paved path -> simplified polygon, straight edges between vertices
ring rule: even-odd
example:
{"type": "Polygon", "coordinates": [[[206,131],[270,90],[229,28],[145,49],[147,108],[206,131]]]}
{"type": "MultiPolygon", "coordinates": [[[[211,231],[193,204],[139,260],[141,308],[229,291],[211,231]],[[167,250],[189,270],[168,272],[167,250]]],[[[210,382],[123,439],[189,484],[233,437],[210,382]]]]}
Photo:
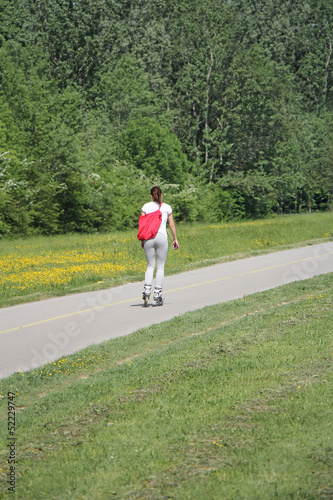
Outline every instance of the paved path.
{"type": "Polygon", "coordinates": [[[24,371],[30,368],[37,367],[88,346],[131,333],[139,329],[205,306],[236,299],[257,292],[266,290],[298,280],[310,278],[316,275],[333,272],[333,242],[327,242],[322,244],[293,249],[211,266],[171,276],[165,278],[164,287],[165,302],[163,307],[142,308],[142,283],[128,284],[103,291],[83,293],[0,309],[0,379],[20,370],[24,371]]]}

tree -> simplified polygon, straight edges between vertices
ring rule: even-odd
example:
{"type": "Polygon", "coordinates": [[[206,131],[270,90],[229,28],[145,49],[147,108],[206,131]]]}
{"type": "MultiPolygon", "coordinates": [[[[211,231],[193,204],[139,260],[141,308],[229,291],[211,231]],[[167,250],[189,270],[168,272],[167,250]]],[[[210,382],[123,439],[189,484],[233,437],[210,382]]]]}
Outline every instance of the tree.
{"type": "Polygon", "coordinates": [[[231,213],[246,216],[262,216],[275,203],[282,211],[323,208],[333,205],[332,152],[333,77],[332,72],[333,7],[331,0],[231,0],[97,0],[93,2],[86,0],[0,0],[0,152],[1,158],[0,203],[3,231],[32,231],[51,232],[75,230],[93,231],[134,224],[134,212],[128,210],[123,218],[117,209],[136,180],[143,191],[152,181],[166,183],[180,218],[197,221],[203,209],[209,219],[226,218],[231,213]],[[117,180],[116,175],[124,175],[124,182],[117,180]]]}
{"type": "Polygon", "coordinates": [[[185,175],[188,170],[188,161],[185,154],[181,151],[181,145],[176,135],[170,132],[164,127],[160,126],[156,119],[149,118],[141,120],[134,120],[129,123],[120,136],[119,156],[144,171],[148,177],[158,176],[169,183],[182,184],[185,179],[185,175]]]}
{"type": "Polygon", "coordinates": [[[169,30],[172,42],[171,51],[172,70],[169,77],[173,90],[173,101],[178,111],[174,129],[183,144],[190,159],[203,164],[207,168],[209,157],[216,156],[216,152],[211,151],[211,134],[215,127],[211,125],[215,120],[213,108],[218,95],[217,88],[217,83],[223,81],[233,49],[232,22],[233,10],[230,5],[218,1],[202,2],[198,0],[194,2],[182,2],[174,3],[170,15],[169,30]]]}
{"type": "Polygon", "coordinates": [[[122,129],[129,120],[147,116],[151,116],[155,113],[154,98],[154,94],[149,88],[149,76],[138,65],[132,56],[126,56],[118,62],[116,67],[103,74],[101,78],[101,86],[103,90],[103,94],[109,115],[110,122],[115,124],[118,131],[122,129]]]}
{"type": "Polygon", "coordinates": [[[216,83],[215,91],[216,99],[211,107],[210,132],[210,181],[214,172],[215,180],[230,171],[241,172],[253,171],[262,167],[268,175],[275,155],[275,145],[282,132],[290,110],[297,108],[297,96],[293,91],[293,81],[291,76],[287,73],[280,72],[275,63],[267,59],[260,47],[256,46],[240,54],[236,54],[225,74],[223,81],[216,83]]]}
{"type": "Polygon", "coordinates": [[[296,0],[292,2],[278,1],[255,0],[250,2],[246,0],[235,0],[234,4],[238,11],[238,22],[235,27],[242,45],[245,48],[257,44],[263,48],[266,56],[277,63],[281,67],[287,68],[294,74],[298,89],[302,93],[305,105],[308,109],[317,110],[332,102],[333,97],[331,93],[332,79],[332,37],[333,8],[331,0],[296,0]]]}

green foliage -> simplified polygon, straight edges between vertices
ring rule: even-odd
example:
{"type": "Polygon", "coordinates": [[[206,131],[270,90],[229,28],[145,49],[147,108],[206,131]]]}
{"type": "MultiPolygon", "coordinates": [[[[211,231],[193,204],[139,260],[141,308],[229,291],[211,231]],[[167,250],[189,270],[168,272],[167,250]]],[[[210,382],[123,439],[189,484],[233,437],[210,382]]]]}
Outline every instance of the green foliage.
{"type": "Polygon", "coordinates": [[[271,212],[272,206],[277,202],[273,192],[272,179],[265,174],[263,170],[248,171],[247,174],[236,172],[232,174],[230,173],[221,180],[221,184],[230,194],[239,212],[239,215],[246,218],[259,218],[267,215],[271,212]]]}
{"type": "Polygon", "coordinates": [[[167,193],[168,201],[172,206],[176,221],[189,222],[195,222],[216,223],[236,219],[240,219],[245,216],[244,208],[235,195],[217,184],[197,184],[193,178],[192,183],[188,181],[187,185],[182,189],[176,186],[168,185],[162,188],[167,193]]]}
{"type": "Polygon", "coordinates": [[[180,184],[184,182],[186,172],[188,171],[188,162],[186,156],[182,151],[180,142],[176,135],[169,132],[167,128],[160,126],[157,120],[152,118],[147,118],[140,120],[136,120],[130,121],[122,133],[119,140],[120,144],[119,151],[119,155],[143,171],[149,177],[160,176],[165,182],[180,184]]]}
{"type": "Polygon", "coordinates": [[[153,114],[154,110],[154,95],[149,88],[149,75],[141,68],[137,65],[135,60],[130,56],[126,56],[118,62],[117,66],[111,69],[106,73],[102,74],[101,79],[101,84],[111,122],[115,124],[118,129],[122,128],[126,124],[128,120],[137,118],[141,116],[148,116],[153,114]]]}
{"type": "Polygon", "coordinates": [[[96,172],[90,172],[85,179],[85,188],[87,192],[86,198],[91,212],[95,214],[96,219],[94,225],[95,230],[106,231],[123,230],[127,228],[132,228],[137,226],[142,205],[149,194],[151,183],[144,174],[132,166],[114,159],[96,172]]]}
{"type": "Polygon", "coordinates": [[[46,174],[42,175],[36,170],[36,163],[24,161],[20,164],[11,161],[10,157],[0,157],[0,175],[1,215],[0,234],[30,234],[35,232],[39,232],[45,234],[51,234],[59,231],[58,218],[59,220],[59,207],[57,199],[58,187],[56,181],[51,181],[50,176],[46,174]]]}
{"type": "Polygon", "coordinates": [[[134,216],[127,206],[126,184],[129,174],[141,184],[141,173],[146,177],[140,194],[153,182],[165,183],[172,196],[180,220],[224,220],[234,217],[258,217],[275,210],[287,212],[333,208],[332,149],[333,83],[332,68],[333,12],[330,0],[283,2],[236,0],[231,2],[209,1],[109,0],[56,2],[49,0],[0,0],[0,156],[7,159],[6,177],[0,177],[2,233],[93,231],[134,224],[134,216]],[[117,159],[123,165],[123,187],[111,188],[112,182],[108,180],[117,159]],[[88,181],[94,173],[104,180],[98,189],[88,181]],[[113,215],[119,206],[125,215],[113,215]],[[8,182],[16,186],[9,193],[8,182]]]}
{"type": "Polygon", "coordinates": [[[273,176],[273,184],[277,202],[281,210],[298,212],[302,209],[308,210],[322,208],[327,208],[330,195],[333,191],[332,166],[330,155],[330,150],[332,142],[332,124],[329,113],[319,116],[308,113],[299,117],[290,115],[290,122],[285,124],[283,135],[276,145],[276,155],[271,172],[273,176]],[[320,192],[321,201],[316,201],[320,192]],[[327,196],[321,196],[325,191],[327,196]]]}
{"type": "Polygon", "coordinates": [[[275,154],[275,144],[282,132],[284,123],[288,118],[293,98],[291,90],[292,80],[282,73],[278,74],[278,69],[275,64],[264,56],[259,46],[235,57],[224,80],[223,99],[216,108],[217,118],[215,129],[219,132],[218,141],[223,141],[229,148],[223,148],[220,152],[222,160],[215,169],[215,175],[225,174],[230,170],[236,169],[244,172],[262,167],[268,172],[275,154]]]}
{"type": "Polygon", "coordinates": [[[318,3],[314,0],[286,2],[282,0],[271,2],[262,1],[250,2],[243,0],[236,0],[233,4],[239,12],[238,36],[242,39],[245,48],[254,44],[260,44],[269,58],[277,62],[279,66],[290,70],[303,97],[305,105],[308,109],[320,109],[327,104],[332,102],[332,73],[330,69],[332,50],[332,3],[328,0],[322,0],[318,3]]]}

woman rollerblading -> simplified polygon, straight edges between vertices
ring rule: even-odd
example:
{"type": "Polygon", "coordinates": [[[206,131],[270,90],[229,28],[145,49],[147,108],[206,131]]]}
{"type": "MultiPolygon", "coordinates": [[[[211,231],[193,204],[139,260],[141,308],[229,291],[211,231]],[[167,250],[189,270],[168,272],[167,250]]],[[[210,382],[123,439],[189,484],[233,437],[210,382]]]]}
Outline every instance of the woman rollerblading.
{"type": "Polygon", "coordinates": [[[159,187],[155,186],[151,190],[151,195],[152,201],[146,204],[142,207],[141,216],[147,215],[157,211],[161,211],[161,222],[156,234],[154,237],[146,240],[141,240],[141,245],[145,252],[147,263],[147,268],[145,274],[145,281],[143,295],[144,306],[147,307],[151,292],[155,266],[156,264],[156,272],[155,285],[152,306],[159,306],[163,305],[162,291],[164,278],[164,270],[168,248],[168,242],[166,225],[168,221],[172,233],[173,241],[173,248],[178,248],[179,244],[177,240],[175,224],[173,218],[171,206],[162,202],[162,192],[159,187]]]}

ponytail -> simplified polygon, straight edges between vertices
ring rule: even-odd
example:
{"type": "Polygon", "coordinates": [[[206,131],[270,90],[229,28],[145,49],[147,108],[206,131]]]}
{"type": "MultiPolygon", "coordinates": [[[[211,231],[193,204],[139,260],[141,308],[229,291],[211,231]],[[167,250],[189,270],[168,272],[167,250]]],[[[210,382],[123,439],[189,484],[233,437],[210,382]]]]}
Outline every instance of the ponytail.
{"type": "Polygon", "coordinates": [[[161,189],[159,187],[155,186],[151,189],[151,195],[153,199],[154,202],[161,203],[162,193],[161,189]]]}

